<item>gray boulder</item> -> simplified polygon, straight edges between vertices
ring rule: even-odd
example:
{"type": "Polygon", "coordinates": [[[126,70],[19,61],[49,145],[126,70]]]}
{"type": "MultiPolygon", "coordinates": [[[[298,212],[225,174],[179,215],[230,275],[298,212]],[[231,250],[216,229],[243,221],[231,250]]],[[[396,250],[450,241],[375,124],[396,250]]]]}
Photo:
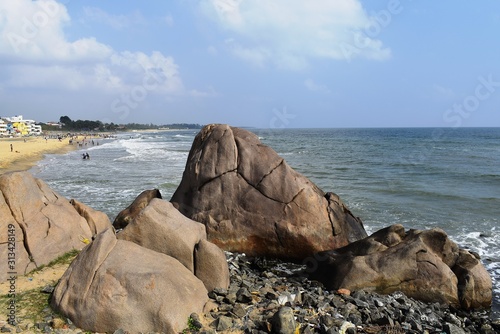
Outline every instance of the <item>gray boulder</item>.
{"type": "MultiPolygon", "coordinates": [[[[0,237],[0,257],[7,259],[9,248],[8,237],[15,241],[15,271],[19,274],[24,274],[40,266],[48,263],[58,257],[74,249],[82,249],[85,245],[84,241],[91,240],[93,235],[110,226],[109,219],[103,214],[99,214],[80,203],[79,208],[88,212],[87,218],[82,217],[79,212],[69,201],[49,188],[45,182],[35,178],[28,172],[15,172],[6,174],[0,175],[0,226],[2,231],[12,230],[11,236],[4,232],[0,237]]],[[[9,271],[8,263],[4,260],[0,265],[0,280],[5,280],[9,271]]]]}
{"type": "Polygon", "coordinates": [[[487,308],[491,306],[492,298],[492,281],[486,269],[472,253],[459,249],[457,245],[447,237],[446,233],[438,228],[424,231],[416,230],[405,231],[402,225],[393,225],[374,233],[369,237],[338,249],[319,253],[307,260],[311,278],[323,282],[328,289],[364,290],[387,294],[397,291],[401,291],[411,297],[428,302],[437,302],[467,309],[472,308],[487,308]]]}
{"type": "Polygon", "coordinates": [[[208,300],[207,291],[202,282],[179,262],[170,256],[153,251],[128,241],[117,239],[111,228],[97,236],[94,241],[83,250],[73,262],[65,273],[54,291],[51,301],[51,306],[72,321],[77,327],[94,332],[113,332],[119,328],[132,333],[145,332],[180,333],[186,326],[191,313],[201,313],[205,304],[208,300]]]}
{"type": "Polygon", "coordinates": [[[208,240],[225,250],[245,253],[249,255],[278,257],[285,259],[302,259],[320,251],[338,248],[365,237],[366,233],[360,219],[354,216],[336,195],[332,193],[326,194],[305,177],[294,170],[271,148],[261,143],[257,136],[249,131],[224,125],[208,125],[202,129],[195,139],[189,154],[182,180],[171,201],[186,216],[206,225],[208,240]]]}

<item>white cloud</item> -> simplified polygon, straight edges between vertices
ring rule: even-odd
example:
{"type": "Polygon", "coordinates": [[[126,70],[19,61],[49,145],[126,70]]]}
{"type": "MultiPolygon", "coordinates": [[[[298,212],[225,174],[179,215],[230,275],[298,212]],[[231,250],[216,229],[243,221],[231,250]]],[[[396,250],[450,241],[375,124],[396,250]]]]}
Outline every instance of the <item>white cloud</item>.
{"type": "Polygon", "coordinates": [[[309,90],[313,92],[326,93],[330,93],[330,91],[327,86],[319,84],[318,84],[313,80],[309,78],[304,81],[304,83],[305,87],[309,90]]]}
{"type": "MultiPolygon", "coordinates": [[[[149,55],[141,52],[119,52],[91,37],[71,41],[66,38],[63,29],[71,20],[65,6],[53,0],[0,0],[0,89],[13,88],[34,88],[91,91],[101,94],[120,94],[129,92],[136,87],[146,87],[149,93],[155,92],[159,94],[182,94],[184,89],[177,65],[172,57],[165,56],[159,52],[153,52],[149,55]]],[[[95,8],[87,12],[95,18],[106,20],[117,28],[123,27],[126,22],[118,17],[114,22],[113,17],[95,8]]]]}
{"type": "Polygon", "coordinates": [[[233,0],[202,0],[200,5],[203,12],[220,25],[225,30],[235,35],[233,46],[230,50],[237,56],[254,63],[271,62],[281,67],[294,68],[301,68],[305,66],[316,58],[322,58],[342,60],[349,60],[354,57],[361,57],[380,60],[390,58],[390,50],[384,47],[381,41],[371,34],[366,34],[366,28],[373,24],[373,18],[366,14],[358,0],[316,1],[290,0],[255,0],[251,1],[233,0]]]}
{"type": "Polygon", "coordinates": [[[237,43],[232,39],[228,39],[226,42],[226,46],[231,50],[233,54],[246,61],[260,67],[264,66],[267,61],[271,55],[269,51],[265,48],[256,47],[252,48],[246,48],[237,43]]]}
{"type": "Polygon", "coordinates": [[[162,93],[178,94],[183,92],[183,86],[182,81],[179,75],[178,67],[172,57],[166,57],[159,52],[154,52],[149,56],[141,52],[130,52],[126,51],[112,56],[111,60],[113,67],[117,67],[122,75],[122,79],[128,81],[128,88],[130,89],[137,85],[144,86],[149,90],[153,90],[162,93]]]}
{"type": "Polygon", "coordinates": [[[117,30],[121,30],[132,25],[141,24],[145,22],[145,20],[139,12],[135,12],[131,14],[125,15],[114,15],[110,14],[99,8],[95,7],[84,7],[84,21],[88,20],[97,22],[102,23],[108,25],[117,30]]]}
{"type": "Polygon", "coordinates": [[[45,61],[49,60],[68,61],[80,61],[84,59],[103,59],[109,56],[112,51],[110,47],[91,38],[80,39],[72,42],[65,40],[62,27],[70,21],[66,8],[62,5],[52,0],[41,0],[37,1],[23,0],[1,0],[0,5],[0,58],[30,61],[45,61]]]}

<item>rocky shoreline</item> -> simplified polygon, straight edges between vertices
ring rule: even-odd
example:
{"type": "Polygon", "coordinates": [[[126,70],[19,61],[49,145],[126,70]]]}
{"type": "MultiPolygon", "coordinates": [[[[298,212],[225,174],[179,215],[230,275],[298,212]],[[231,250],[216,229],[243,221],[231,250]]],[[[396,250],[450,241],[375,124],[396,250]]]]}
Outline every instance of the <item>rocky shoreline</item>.
{"type": "MultiPolygon", "coordinates": [[[[15,268],[23,268],[18,274],[25,274],[74,249],[81,251],[59,280],[59,285],[45,287],[49,303],[36,324],[28,323],[28,318],[18,319],[14,310],[8,321],[18,327],[0,326],[2,332],[78,332],[80,327],[88,332],[113,333],[165,332],[310,334],[315,333],[495,333],[500,330],[500,320],[492,320],[489,311],[492,304],[492,282],[478,255],[460,248],[440,229],[406,231],[402,225],[394,224],[367,236],[362,223],[334,193],[325,193],[304,176],[291,169],[277,153],[260,142],[257,136],[245,130],[222,125],[211,125],[204,128],[195,138],[181,183],[170,201],[163,200],[158,189],[145,190],[111,222],[107,216],[74,199],[68,200],[56,193],[42,181],[24,171],[0,176],[0,223],[9,227],[9,243],[0,244],[4,259],[16,244],[15,268]],[[293,263],[308,263],[304,267],[293,263]]],[[[0,278],[6,280],[7,270],[0,270],[0,278]]]]}
{"type": "Polygon", "coordinates": [[[228,290],[215,290],[208,296],[220,305],[205,317],[209,326],[202,326],[201,332],[238,331],[247,333],[280,332],[295,332],[283,330],[279,331],[276,327],[300,329],[296,333],[457,333],[498,333],[500,329],[500,319],[492,320],[488,311],[478,311],[466,312],[435,303],[429,304],[410,298],[399,292],[384,296],[372,293],[343,291],[329,292],[318,282],[309,280],[305,275],[304,267],[275,260],[267,260],[260,258],[248,258],[244,255],[227,253],[232,282],[228,290]]]}
{"type": "MultiPolygon", "coordinates": [[[[182,333],[270,333],[323,333],[327,334],[344,333],[389,333],[393,334],[406,333],[444,333],[451,334],[474,333],[488,334],[500,332],[500,319],[491,319],[489,310],[477,311],[465,311],[434,303],[426,303],[410,298],[399,292],[386,295],[356,291],[341,290],[333,292],[327,291],[320,282],[308,280],[304,266],[265,258],[248,257],[244,254],[226,252],[230,273],[230,285],[228,289],[217,288],[209,293],[210,300],[206,314],[192,314],[188,322],[189,326],[182,333]]],[[[75,327],[69,319],[62,321],[59,315],[47,307],[44,321],[33,324],[22,321],[15,327],[7,325],[0,328],[1,332],[23,332],[27,331],[50,333],[87,333],[75,327]]],[[[53,291],[53,287],[44,287],[46,293],[53,291]]],[[[124,330],[118,329],[115,334],[128,333],[124,330]]]]}

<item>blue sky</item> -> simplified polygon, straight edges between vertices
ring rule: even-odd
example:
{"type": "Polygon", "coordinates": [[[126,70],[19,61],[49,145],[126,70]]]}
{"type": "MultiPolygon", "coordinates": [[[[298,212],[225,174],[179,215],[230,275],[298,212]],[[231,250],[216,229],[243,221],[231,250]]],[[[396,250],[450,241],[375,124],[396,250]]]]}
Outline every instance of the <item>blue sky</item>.
{"type": "Polygon", "coordinates": [[[422,127],[500,126],[500,2],[492,0],[477,1],[343,0],[320,1],[282,0],[182,0],[156,1],[0,0],[0,116],[21,114],[26,118],[42,121],[58,120],[64,114],[73,119],[88,119],[119,123],[218,123],[265,128],[309,127],[422,127]]]}

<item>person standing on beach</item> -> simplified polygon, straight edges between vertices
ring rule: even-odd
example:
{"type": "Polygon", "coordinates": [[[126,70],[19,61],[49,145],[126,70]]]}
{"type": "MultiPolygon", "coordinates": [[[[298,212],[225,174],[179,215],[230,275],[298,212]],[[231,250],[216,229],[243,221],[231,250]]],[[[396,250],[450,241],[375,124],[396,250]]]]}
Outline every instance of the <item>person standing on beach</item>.
{"type": "Polygon", "coordinates": [[[13,151],[13,144],[10,144],[10,149],[12,153],[13,151]]]}

